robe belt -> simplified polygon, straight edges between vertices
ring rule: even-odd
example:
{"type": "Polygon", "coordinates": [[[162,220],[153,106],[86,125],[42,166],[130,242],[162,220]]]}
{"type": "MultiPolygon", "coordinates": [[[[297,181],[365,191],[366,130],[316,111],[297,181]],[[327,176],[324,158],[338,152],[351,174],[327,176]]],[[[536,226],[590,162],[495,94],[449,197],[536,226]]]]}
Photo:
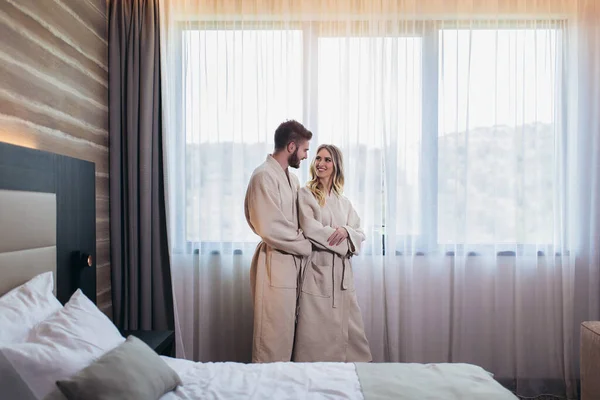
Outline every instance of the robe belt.
{"type": "MultiPolygon", "coordinates": [[[[346,259],[344,256],[342,259],[341,257],[342,263],[342,275],[341,290],[347,290],[348,288],[348,281],[346,267],[346,259]]],[[[333,288],[332,296],[333,298],[333,308],[337,308],[338,306],[338,297],[336,296],[335,267],[335,258],[334,261],[334,267],[332,268],[333,288]]]]}
{"type": "Polygon", "coordinates": [[[306,257],[306,262],[303,266],[302,263],[303,257],[292,256],[297,269],[298,267],[298,263],[300,267],[297,281],[296,306],[295,315],[295,323],[297,323],[299,314],[300,306],[300,299],[306,271],[310,262],[312,256],[306,257]]]}

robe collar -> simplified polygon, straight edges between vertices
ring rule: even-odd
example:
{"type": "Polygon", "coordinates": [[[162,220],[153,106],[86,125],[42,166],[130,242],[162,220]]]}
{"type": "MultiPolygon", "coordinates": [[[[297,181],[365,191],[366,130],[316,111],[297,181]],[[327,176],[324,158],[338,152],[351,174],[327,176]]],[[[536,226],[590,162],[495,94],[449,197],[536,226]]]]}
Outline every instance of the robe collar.
{"type": "Polygon", "coordinates": [[[286,173],[286,172],[281,166],[278,161],[274,159],[274,157],[270,154],[268,154],[266,159],[267,165],[268,165],[273,169],[276,171],[277,176],[285,182],[291,187],[291,179],[288,178],[289,170],[287,174],[286,173]]]}

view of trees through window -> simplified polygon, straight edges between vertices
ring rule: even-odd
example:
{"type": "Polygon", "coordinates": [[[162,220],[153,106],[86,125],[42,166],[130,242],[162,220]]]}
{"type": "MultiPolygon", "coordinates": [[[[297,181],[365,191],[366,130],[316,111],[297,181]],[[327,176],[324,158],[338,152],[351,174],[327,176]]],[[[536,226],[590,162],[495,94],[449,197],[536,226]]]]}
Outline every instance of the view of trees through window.
{"type": "MultiPolygon", "coordinates": [[[[247,228],[243,212],[243,198],[250,175],[272,149],[272,133],[280,121],[290,118],[318,121],[313,129],[318,143],[345,144],[351,160],[361,154],[373,163],[373,182],[382,182],[371,204],[383,210],[380,220],[369,219],[371,232],[385,232],[390,185],[395,185],[394,224],[398,238],[414,238],[430,245],[512,243],[523,244],[536,243],[551,244],[554,237],[555,199],[548,195],[558,179],[557,142],[561,137],[561,34],[559,29],[438,29],[428,36],[386,37],[315,37],[302,30],[194,30],[184,31],[182,65],[185,77],[183,117],[186,136],[186,170],[187,237],[189,242],[254,242],[259,239],[247,228]],[[196,55],[215,54],[214,62],[206,63],[196,55]],[[233,168],[244,169],[242,174],[226,174],[233,168]],[[243,38],[244,48],[229,45],[243,38]],[[306,71],[317,71],[317,79],[306,71]],[[307,47],[306,40],[318,45],[307,47]],[[395,174],[385,173],[391,167],[395,174]]],[[[349,190],[356,194],[370,189],[355,180],[349,190]]],[[[299,174],[306,180],[306,167],[299,174]]]]}

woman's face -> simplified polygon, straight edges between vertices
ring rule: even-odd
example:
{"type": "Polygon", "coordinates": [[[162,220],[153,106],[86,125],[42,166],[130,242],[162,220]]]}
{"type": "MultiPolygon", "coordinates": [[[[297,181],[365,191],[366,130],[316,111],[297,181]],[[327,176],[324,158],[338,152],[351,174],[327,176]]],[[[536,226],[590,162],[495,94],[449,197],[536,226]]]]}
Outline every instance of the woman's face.
{"type": "Polygon", "coordinates": [[[331,154],[327,149],[323,148],[317,154],[314,163],[315,168],[318,179],[329,179],[332,175],[334,171],[334,165],[331,154]]]}

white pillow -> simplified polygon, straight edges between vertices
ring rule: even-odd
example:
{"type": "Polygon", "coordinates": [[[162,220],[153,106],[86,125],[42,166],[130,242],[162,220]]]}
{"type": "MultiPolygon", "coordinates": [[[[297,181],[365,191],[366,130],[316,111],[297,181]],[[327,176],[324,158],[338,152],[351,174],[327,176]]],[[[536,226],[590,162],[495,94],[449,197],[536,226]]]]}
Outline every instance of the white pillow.
{"type": "Polygon", "coordinates": [[[0,388],[2,388],[3,398],[9,399],[30,400],[37,400],[31,390],[16,371],[12,365],[2,353],[0,348],[0,388]]]}
{"type": "Polygon", "coordinates": [[[116,327],[81,291],[77,290],[63,309],[57,312],[31,330],[25,343],[16,344],[2,349],[3,354],[12,364],[16,370],[38,398],[42,398],[54,389],[56,381],[70,377],[90,364],[96,359],[125,341],[116,327]]]}
{"type": "Polygon", "coordinates": [[[37,324],[42,321],[55,312],[62,308],[61,304],[53,294],[54,282],[52,271],[38,275],[19,287],[13,289],[0,298],[0,346],[9,345],[15,343],[23,342],[31,329],[37,324]]]}

